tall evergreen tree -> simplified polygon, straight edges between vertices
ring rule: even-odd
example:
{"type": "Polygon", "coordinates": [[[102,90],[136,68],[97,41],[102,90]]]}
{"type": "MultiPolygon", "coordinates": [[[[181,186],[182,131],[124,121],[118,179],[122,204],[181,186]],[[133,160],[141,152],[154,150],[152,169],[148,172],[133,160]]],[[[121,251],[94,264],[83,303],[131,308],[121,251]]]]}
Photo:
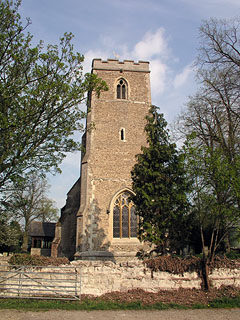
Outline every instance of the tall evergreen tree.
{"type": "Polygon", "coordinates": [[[185,245],[187,240],[188,216],[187,214],[188,202],[186,194],[188,187],[185,177],[183,155],[178,152],[175,144],[170,142],[170,138],[167,128],[167,123],[162,114],[157,113],[157,107],[152,106],[147,117],[147,123],[145,129],[148,145],[142,148],[142,154],[137,155],[137,162],[132,170],[133,190],[135,194],[132,198],[136,206],[137,213],[139,217],[139,236],[140,240],[148,241],[155,245],[155,249],[159,252],[164,253],[168,251],[173,252],[179,249],[185,245]]]}

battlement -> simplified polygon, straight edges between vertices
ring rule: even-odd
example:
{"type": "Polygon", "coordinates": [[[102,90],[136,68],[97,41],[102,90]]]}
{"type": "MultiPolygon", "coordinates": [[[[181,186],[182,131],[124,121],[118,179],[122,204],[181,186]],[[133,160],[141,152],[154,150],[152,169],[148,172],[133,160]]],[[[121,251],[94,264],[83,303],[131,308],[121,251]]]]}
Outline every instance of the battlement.
{"type": "Polygon", "coordinates": [[[126,60],[120,61],[116,59],[109,59],[105,60],[99,59],[93,59],[92,66],[92,70],[100,70],[119,71],[126,71],[145,72],[150,72],[149,69],[149,62],[145,61],[142,61],[134,62],[134,60],[126,60]]]}

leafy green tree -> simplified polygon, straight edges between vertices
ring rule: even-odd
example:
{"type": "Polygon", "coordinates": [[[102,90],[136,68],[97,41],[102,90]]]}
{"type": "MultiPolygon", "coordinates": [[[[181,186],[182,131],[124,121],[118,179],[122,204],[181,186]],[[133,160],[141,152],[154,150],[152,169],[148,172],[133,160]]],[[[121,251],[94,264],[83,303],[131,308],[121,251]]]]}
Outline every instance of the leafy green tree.
{"type": "Polygon", "coordinates": [[[195,95],[189,98],[186,111],[180,116],[180,130],[186,139],[185,152],[188,175],[192,178],[193,188],[191,196],[192,211],[195,215],[195,219],[198,226],[198,233],[200,234],[203,253],[203,261],[205,265],[205,273],[206,287],[209,288],[208,271],[208,265],[214,258],[217,251],[221,250],[225,251],[229,246],[229,236],[233,227],[239,235],[240,215],[240,120],[240,92],[239,88],[240,62],[240,48],[238,39],[240,35],[239,18],[231,20],[223,20],[211,19],[202,23],[200,30],[200,44],[199,53],[196,63],[198,79],[200,83],[200,87],[195,95]]]}
{"type": "Polygon", "coordinates": [[[201,250],[203,254],[203,272],[206,289],[210,289],[209,276],[209,265],[214,259],[217,252],[221,251],[225,251],[230,248],[229,237],[232,233],[232,230],[235,229],[235,236],[237,236],[237,231],[236,227],[239,227],[240,221],[240,217],[238,203],[236,200],[236,186],[239,191],[240,178],[235,176],[235,169],[229,163],[219,147],[210,148],[205,145],[198,145],[198,140],[194,132],[187,140],[184,147],[186,168],[187,173],[192,185],[192,191],[189,195],[189,199],[191,203],[191,207],[192,225],[194,233],[191,234],[192,245],[196,247],[199,243],[194,243],[194,238],[198,240],[201,245],[201,250]]]}
{"type": "Polygon", "coordinates": [[[44,222],[54,222],[58,220],[58,210],[55,206],[53,201],[47,198],[46,194],[49,186],[48,185],[46,179],[35,175],[35,174],[27,174],[24,179],[15,184],[14,189],[7,193],[6,201],[4,202],[5,206],[5,212],[9,216],[23,224],[23,243],[22,247],[23,251],[27,251],[28,245],[28,235],[29,229],[31,222],[36,220],[44,222]]]}
{"type": "Polygon", "coordinates": [[[135,194],[132,199],[136,206],[136,211],[139,217],[139,239],[147,241],[154,245],[156,250],[161,253],[172,252],[184,247],[187,242],[188,229],[189,223],[188,224],[189,217],[187,213],[188,205],[187,193],[188,189],[188,185],[185,178],[184,163],[183,155],[178,152],[175,144],[170,142],[169,132],[166,128],[167,124],[162,114],[158,114],[156,106],[152,106],[147,117],[147,123],[145,129],[148,145],[142,148],[142,153],[137,156],[137,161],[132,171],[132,186],[135,194]]]}
{"type": "Polygon", "coordinates": [[[9,216],[1,212],[0,219],[0,252],[19,252],[21,249],[22,235],[22,231],[20,226],[18,222],[13,220],[9,219],[9,216]]]}
{"type": "Polygon", "coordinates": [[[207,255],[209,262],[213,260],[217,250],[226,249],[226,244],[229,248],[228,239],[229,233],[234,226],[239,224],[240,218],[238,204],[235,195],[240,182],[239,177],[235,176],[235,168],[233,168],[222,154],[221,149],[217,147],[213,150],[205,146],[200,146],[196,147],[194,144],[194,135],[189,137],[184,147],[187,172],[192,183],[192,190],[191,197],[192,209],[199,228],[199,232],[201,236],[202,247],[202,251],[206,253],[205,246],[209,248],[207,255]]]}
{"type": "Polygon", "coordinates": [[[186,110],[180,118],[180,129],[187,140],[186,151],[189,174],[195,178],[194,189],[197,201],[194,208],[204,216],[204,220],[209,222],[207,228],[211,233],[210,242],[202,241],[209,249],[208,255],[210,260],[214,259],[215,251],[228,242],[229,232],[233,225],[238,226],[240,221],[240,125],[239,117],[240,107],[239,75],[240,71],[240,48],[238,39],[240,35],[239,18],[231,20],[223,20],[211,19],[203,23],[200,29],[200,46],[198,58],[196,64],[198,68],[198,76],[201,86],[197,93],[189,99],[186,110]]]}
{"type": "Polygon", "coordinates": [[[90,90],[99,95],[102,90],[107,90],[106,83],[92,74],[82,75],[82,64],[84,57],[78,53],[74,53],[71,41],[74,35],[66,33],[60,40],[60,44],[44,46],[43,41],[33,48],[32,43],[32,36],[26,30],[31,22],[29,18],[24,25],[18,12],[21,1],[2,0],[0,4],[0,127],[0,190],[4,189],[8,183],[17,181],[23,173],[32,170],[43,173],[47,171],[60,170],[58,166],[65,156],[65,152],[71,152],[80,149],[80,144],[72,139],[73,131],[82,129],[81,120],[85,115],[78,106],[85,100],[85,93],[90,90]]]}

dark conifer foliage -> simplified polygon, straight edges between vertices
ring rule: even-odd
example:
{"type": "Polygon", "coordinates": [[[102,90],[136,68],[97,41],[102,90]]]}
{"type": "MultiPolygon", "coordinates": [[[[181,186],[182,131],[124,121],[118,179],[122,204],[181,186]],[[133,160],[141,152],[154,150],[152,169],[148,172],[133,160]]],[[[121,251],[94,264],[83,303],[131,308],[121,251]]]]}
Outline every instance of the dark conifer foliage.
{"type": "Polygon", "coordinates": [[[167,123],[162,114],[158,113],[157,107],[152,106],[147,117],[147,123],[145,129],[148,144],[147,147],[142,147],[142,154],[137,155],[137,162],[132,170],[133,190],[135,194],[132,199],[136,205],[137,213],[139,217],[139,237],[141,240],[148,241],[156,246],[156,250],[162,253],[178,250],[185,245],[187,241],[188,217],[187,213],[188,203],[186,194],[188,187],[185,176],[183,155],[178,152],[175,144],[170,142],[170,138],[167,128],[167,123]]]}

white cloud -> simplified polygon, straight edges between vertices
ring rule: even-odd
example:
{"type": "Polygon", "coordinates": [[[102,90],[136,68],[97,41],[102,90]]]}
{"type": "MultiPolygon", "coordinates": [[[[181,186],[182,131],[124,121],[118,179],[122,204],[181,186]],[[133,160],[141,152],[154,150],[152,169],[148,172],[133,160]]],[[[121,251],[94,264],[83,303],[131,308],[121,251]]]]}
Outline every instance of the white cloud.
{"type": "Polygon", "coordinates": [[[162,27],[153,32],[154,33],[148,32],[144,35],[142,40],[136,43],[136,44],[131,51],[125,46],[121,47],[123,48],[124,56],[129,59],[134,59],[135,61],[142,60],[146,60],[150,62],[150,66],[151,74],[150,73],[151,81],[151,87],[152,95],[155,96],[163,93],[166,87],[167,83],[167,75],[169,68],[167,64],[170,54],[170,50],[168,46],[168,41],[165,35],[165,31],[162,27]]]}
{"type": "Polygon", "coordinates": [[[151,67],[150,65],[151,71],[150,75],[151,81],[151,85],[152,95],[154,96],[163,93],[166,87],[167,77],[167,73],[168,69],[167,65],[161,62],[161,60],[157,59],[151,61],[151,67]]]}
{"type": "MultiPolygon", "coordinates": [[[[154,32],[147,32],[139,42],[138,42],[131,48],[125,44],[119,44],[116,46],[114,41],[111,40],[111,38],[102,36],[101,38],[104,45],[104,50],[90,50],[85,54],[84,69],[85,72],[89,72],[91,68],[92,59],[96,58],[100,58],[104,60],[108,58],[114,58],[115,51],[119,56],[119,60],[132,59],[136,61],[141,60],[146,60],[150,62],[150,74],[152,98],[153,102],[160,105],[165,96],[174,96],[179,97],[180,92],[184,89],[184,93],[188,91],[187,88],[191,87],[193,80],[194,69],[190,63],[177,75],[174,71],[174,65],[179,63],[178,57],[173,56],[168,44],[168,39],[163,28],[159,28],[154,32]]],[[[179,98],[174,98],[176,103],[179,98]]],[[[180,102],[183,99],[179,99],[180,102]]]]}
{"type": "Polygon", "coordinates": [[[192,74],[194,70],[191,64],[189,64],[184,68],[182,72],[176,75],[173,81],[174,88],[178,88],[184,85],[192,74]]]}
{"type": "Polygon", "coordinates": [[[89,72],[91,72],[92,60],[95,58],[100,58],[104,60],[105,59],[109,58],[109,52],[107,51],[95,50],[88,50],[84,55],[83,69],[84,73],[89,72]]]}
{"type": "Polygon", "coordinates": [[[108,37],[101,36],[101,40],[104,45],[104,50],[90,50],[85,53],[85,59],[83,64],[84,72],[90,72],[92,60],[95,58],[100,58],[104,60],[108,58],[114,58],[115,53],[119,55],[119,60],[132,59],[136,61],[141,60],[146,60],[150,62],[151,78],[151,86],[152,96],[154,99],[160,96],[170,87],[174,86],[174,88],[180,87],[185,82],[186,82],[191,71],[190,65],[185,68],[182,73],[173,78],[172,75],[172,71],[169,63],[177,60],[175,56],[174,58],[168,45],[168,41],[164,28],[160,28],[153,32],[147,32],[140,41],[135,44],[131,49],[125,44],[119,44],[116,46],[112,40],[108,37]]]}
{"type": "Polygon", "coordinates": [[[167,41],[164,34],[165,32],[164,28],[160,28],[154,33],[150,33],[150,32],[146,33],[142,40],[135,45],[133,52],[133,56],[137,58],[138,60],[142,60],[149,59],[157,55],[165,55],[167,51],[167,41]]]}
{"type": "Polygon", "coordinates": [[[91,67],[91,63],[93,58],[100,58],[105,59],[110,58],[114,58],[115,53],[118,55],[120,60],[129,59],[134,59],[135,61],[142,60],[147,60],[156,59],[167,60],[170,54],[170,50],[168,47],[168,41],[165,35],[165,31],[163,28],[159,28],[155,33],[147,32],[140,41],[135,44],[131,50],[125,43],[117,44],[108,36],[108,37],[101,36],[100,38],[105,50],[89,50],[84,54],[85,58],[83,65],[89,68],[91,67]]]}

